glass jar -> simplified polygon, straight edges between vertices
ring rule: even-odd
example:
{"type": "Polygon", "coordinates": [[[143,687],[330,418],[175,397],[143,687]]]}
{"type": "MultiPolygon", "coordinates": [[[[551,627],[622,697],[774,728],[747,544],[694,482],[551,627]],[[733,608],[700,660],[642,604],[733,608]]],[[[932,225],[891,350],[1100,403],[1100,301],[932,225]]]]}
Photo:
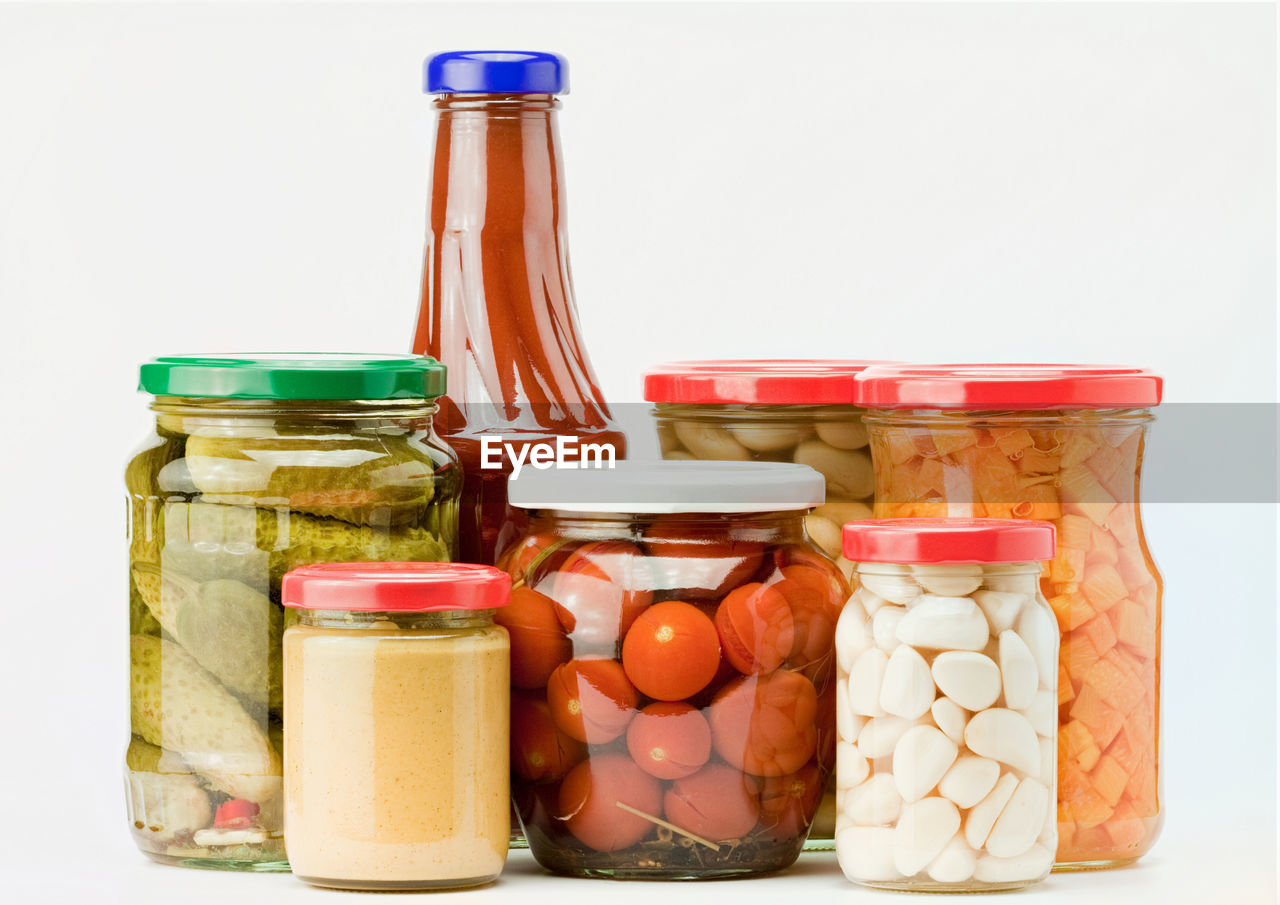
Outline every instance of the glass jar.
{"type": "Polygon", "coordinates": [[[390,890],[469,887],[493,881],[503,869],[509,831],[509,643],[506,631],[494,624],[494,613],[509,602],[511,579],[499,569],[471,564],[317,564],[287,573],[281,590],[286,607],[297,609],[299,622],[284,634],[285,742],[284,808],[287,846],[294,874],[312,884],[343,889],[390,890]]]}
{"type": "MultiPolygon", "coordinates": [[[[872,517],[874,477],[861,408],[854,404],[856,375],[875,362],[847,360],[711,360],[675,362],[656,366],[645,375],[644,399],[655,404],[653,410],[663,459],[672,460],[792,461],[818,469],[826,478],[825,501],[804,518],[807,535],[851,577],[854,564],[842,558],[840,528],[845,522],[872,517]]],[[[832,850],[835,826],[835,790],[833,781],[826,790],[806,844],[807,850],[832,850]]]]}
{"type": "Polygon", "coordinates": [[[262,870],[287,869],[281,828],[281,634],[292,619],[280,604],[280,578],[293,567],[321,561],[383,560],[448,561],[455,555],[460,478],[454,458],[431,432],[432,400],[443,388],[443,369],[431,359],[409,356],[333,356],[162,358],[142,366],[141,389],[155,395],[156,432],[127,466],[130,561],[131,702],[132,736],[126,758],[129,820],[136,842],[147,855],[164,862],[262,870]]]}
{"type": "Polygon", "coordinates": [[[1036,586],[1042,562],[1054,556],[1054,528],[1048,523],[989,519],[896,519],[855,522],[844,526],[844,555],[858,562],[854,594],[839,620],[835,642],[838,668],[837,707],[838,860],[849,879],[867,886],[922,892],[967,892],[1018,889],[1038,882],[1050,873],[1056,848],[1055,757],[1058,634],[1052,611],[1036,586]]]}
{"type": "Polygon", "coordinates": [[[885,517],[944,515],[1027,518],[1053,521],[1058,531],[1058,551],[1041,576],[1041,587],[1060,624],[1058,869],[1104,868],[1132,862],[1150,849],[1160,830],[1160,637],[1162,582],[1144,538],[1138,493],[1146,430],[1161,394],[1161,378],[1137,368],[1043,365],[961,365],[874,368],[861,375],[859,396],[866,402],[877,481],[877,515],[885,517]]]}
{"type": "Polygon", "coordinates": [[[779,463],[619,463],[614,469],[526,472],[509,484],[510,500],[531,512],[529,532],[499,560],[513,576],[512,605],[498,617],[512,635],[512,779],[514,799],[530,848],[541,866],[558,873],[593,877],[697,879],[768,872],[791,865],[803,847],[830,767],[834,743],[834,627],[848,587],[838,568],[805,536],[803,514],[822,500],[822,477],[808,467],[779,463]]]}

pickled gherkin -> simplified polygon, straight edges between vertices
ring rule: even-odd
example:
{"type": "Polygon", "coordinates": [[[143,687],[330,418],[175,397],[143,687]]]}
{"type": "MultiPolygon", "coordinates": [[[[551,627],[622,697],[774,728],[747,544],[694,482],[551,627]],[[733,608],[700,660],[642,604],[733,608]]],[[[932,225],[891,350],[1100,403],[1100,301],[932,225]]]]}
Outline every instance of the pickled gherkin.
{"type": "Polygon", "coordinates": [[[130,560],[129,603],[133,737],[126,759],[131,826],[140,849],[158,860],[254,870],[286,869],[281,836],[282,633],[296,615],[282,607],[280,589],[284,573],[301,565],[334,561],[447,561],[456,557],[461,476],[456,457],[431,430],[435,396],[443,391],[443,368],[422,356],[283,356],[266,360],[234,358],[160,359],[143,366],[141,386],[155,397],[156,430],[126,467],[130,560]]]}
{"type": "Polygon", "coordinates": [[[282,697],[280,651],[283,613],[264,595],[234,579],[216,579],[203,583],[194,582],[172,572],[165,574],[151,563],[137,563],[133,569],[134,580],[149,610],[163,629],[230,690],[256,704],[279,708],[282,697]]]}
{"type": "Polygon", "coordinates": [[[194,434],[186,439],[185,463],[195,487],[207,502],[282,508],[311,515],[336,518],[356,524],[387,525],[408,522],[434,497],[434,463],[411,445],[409,438],[377,435],[229,436],[194,434]]]}
{"type": "Polygon", "coordinates": [[[150,744],[171,750],[216,789],[233,797],[262,802],[280,793],[281,760],[262,728],[249,716],[239,702],[178,643],[149,636],[132,636],[130,661],[131,697],[131,716],[134,732],[150,744]]]}

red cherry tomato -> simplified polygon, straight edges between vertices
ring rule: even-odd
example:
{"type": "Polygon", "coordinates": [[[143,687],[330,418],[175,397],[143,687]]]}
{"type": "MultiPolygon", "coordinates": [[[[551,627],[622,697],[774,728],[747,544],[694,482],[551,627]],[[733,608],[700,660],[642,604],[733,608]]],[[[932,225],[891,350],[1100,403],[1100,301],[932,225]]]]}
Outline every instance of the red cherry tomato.
{"type": "Polygon", "coordinates": [[[843,579],[834,568],[828,571],[802,565],[784,567],[777,572],[769,586],[783,595],[791,609],[795,623],[795,637],[785,665],[790,668],[801,669],[828,661],[834,656],[833,647],[835,625],[845,598],[842,594],[843,579]]]}
{"type": "MultiPolygon", "coordinates": [[[[839,570],[829,558],[809,546],[800,544],[788,544],[773,548],[772,557],[775,569],[793,565],[803,565],[822,570],[833,569],[839,574],[839,570]]],[[[843,574],[839,575],[843,579],[843,574]]]]}
{"type": "Polygon", "coordinates": [[[512,591],[509,605],[495,610],[495,621],[506,628],[510,636],[511,683],[514,688],[533,689],[545,687],[552,670],[571,659],[572,647],[559,622],[551,599],[523,585],[512,591]]]}
{"type": "Polygon", "coordinates": [[[557,727],[547,703],[539,698],[517,692],[511,698],[511,765],[517,776],[532,782],[552,782],[558,780],[586,756],[587,750],[583,743],[568,736],[557,727]]]}
{"type": "Polygon", "coordinates": [[[616,851],[637,843],[656,828],[653,823],[617,806],[620,802],[652,816],[660,816],[661,802],[661,784],[643,771],[625,754],[616,752],[594,755],[572,769],[561,785],[559,795],[560,814],[570,832],[585,845],[598,851],[616,851]]]}
{"type": "Polygon", "coordinates": [[[782,594],[760,583],[750,583],[737,588],[726,595],[717,609],[715,621],[725,659],[743,674],[767,673],[781,665],[791,653],[795,636],[795,621],[791,610],[782,594]]]}
{"type": "Polygon", "coordinates": [[[711,752],[711,733],[709,725],[700,712],[687,704],[661,702],[651,704],[640,711],[628,726],[627,735],[628,750],[639,767],[656,778],[667,780],[683,778],[697,772],[709,759],[711,752]]]}
{"type": "Polygon", "coordinates": [[[628,631],[622,647],[622,662],[628,677],[640,692],[652,698],[665,701],[677,701],[694,695],[708,684],[715,675],[720,663],[720,644],[716,628],[710,619],[694,606],[681,601],[667,601],[650,606],[637,618],[628,631]]]}
{"type": "Polygon", "coordinates": [[[763,556],[763,544],[756,542],[725,538],[725,527],[700,526],[674,521],[657,521],[645,531],[644,543],[656,576],[655,586],[691,598],[718,597],[751,578],[760,566],[763,556]]]}
{"type": "Polygon", "coordinates": [[[814,764],[808,764],[796,772],[783,776],[765,778],[762,783],[760,824],[770,839],[782,841],[803,836],[811,823],[823,791],[823,781],[821,772],[814,764]]]}
{"type": "Polygon", "coordinates": [[[569,556],[573,543],[556,534],[543,532],[528,535],[506,549],[494,565],[508,572],[516,582],[527,580],[526,572],[545,550],[556,544],[554,549],[539,563],[538,572],[543,573],[556,569],[569,556]]]}
{"type": "Polygon", "coordinates": [[[817,741],[818,697],[813,684],[801,674],[787,671],[778,671],[764,676],[744,676],[727,684],[716,696],[711,705],[709,718],[715,751],[729,764],[748,773],[761,776],[779,776],[797,771],[814,755],[817,741]]]}
{"type": "Polygon", "coordinates": [[[570,554],[553,576],[550,594],[556,604],[557,616],[570,637],[576,651],[613,649],[620,642],[633,622],[654,599],[644,557],[638,547],[626,541],[599,541],[583,545],[570,554]]]}
{"type": "Polygon", "coordinates": [[[676,780],[664,795],[664,810],[668,821],[684,830],[714,842],[723,842],[743,837],[756,825],[759,815],[758,782],[723,764],[710,764],[692,776],[676,780]]]}
{"type": "Polygon", "coordinates": [[[548,682],[547,699],[556,725],[571,738],[591,744],[605,744],[620,736],[635,714],[639,699],[635,689],[628,680],[620,663],[606,659],[574,659],[554,670],[548,682]]]}

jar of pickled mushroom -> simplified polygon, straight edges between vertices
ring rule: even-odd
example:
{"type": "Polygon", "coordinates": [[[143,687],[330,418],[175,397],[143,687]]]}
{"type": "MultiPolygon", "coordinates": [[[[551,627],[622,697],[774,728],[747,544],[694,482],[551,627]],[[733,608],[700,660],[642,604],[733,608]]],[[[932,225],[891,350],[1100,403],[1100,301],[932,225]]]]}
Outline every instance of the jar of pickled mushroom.
{"type": "Polygon", "coordinates": [[[940,519],[861,520],[844,526],[844,555],[857,562],[855,591],[839,620],[835,641],[838,667],[837,704],[838,861],[850,880],[869,886],[912,891],[965,892],[1017,889],[1041,881],[1052,868],[1056,844],[1055,749],[1058,633],[1051,610],[1036,586],[1042,562],[1054,556],[1054,528],[1048,523],[1016,520],[940,519]]]}
{"type": "Polygon", "coordinates": [[[281,826],[282,632],[293,619],[281,606],[280,583],[286,570],[324,561],[449,561],[456,552],[460,476],[453,454],[432,434],[433,399],[444,390],[444,369],[432,359],[417,356],[274,355],[165,357],[142,366],[140,388],[154,396],[155,432],[127,466],[130,561],[131,738],[126,759],[128,819],[139,848],[157,861],[260,870],[287,869],[281,826]]]}
{"type": "Polygon", "coordinates": [[[877,515],[888,517],[949,515],[1027,518],[1053,521],[1058,531],[1058,551],[1041,576],[1041,586],[1061,630],[1058,715],[1058,869],[1106,868],[1131,862],[1150,849],[1160,830],[1160,635],[1162,582],[1144,538],[1138,493],[1146,430],[1161,396],[1162,379],[1150,371],[1122,366],[997,365],[879,366],[860,375],[858,396],[869,408],[867,419],[876,470],[877,515]]]}
{"type": "MultiPolygon", "coordinates": [[[[716,360],[675,362],[656,366],[645,375],[645,400],[654,403],[653,413],[664,460],[792,461],[820,470],[826,480],[824,503],[805,517],[806,529],[812,540],[850,576],[854,565],[841,557],[840,526],[847,521],[871,517],[874,479],[861,408],[853,404],[856,374],[874,362],[847,360],[716,360]]],[[[812,850],[831,850],[835,823],[835,788],[829,783],[805,848],[812,850]]]]}
{"type": "Polygon", "coordinates": [[[356,563],[311,565],[287,573],[282,584],[283,604],[299,613],[298,623],[284,633],[285,753],[285,834],[292,871],[306,882],[325,887],[365,890],[441,889],[481,885],[497,878],[505,861],[509,831],[508,737],[509,647],[507,631],[494,624],[494,614],[509,601],[511,580],[502,570],[474,564],[356,563]]]}
{"type": "Polygon", "coordinates": [[[498,616],[512,637],[512,780],[514,800],[528,844],[541,866],[558,873],[596,877],[697,879],[768,872],[790,866],[804,846],[832,761],[834,746],[834,627],[849,585],[839,570],[806,536],[802,516],[824,498],[821,474],[789,463],[623,462],[612,469],[525,471],[508,485],[511,502],[531,512],[530,531],[498,561],[513,577],[512,604],[498,616]]]}

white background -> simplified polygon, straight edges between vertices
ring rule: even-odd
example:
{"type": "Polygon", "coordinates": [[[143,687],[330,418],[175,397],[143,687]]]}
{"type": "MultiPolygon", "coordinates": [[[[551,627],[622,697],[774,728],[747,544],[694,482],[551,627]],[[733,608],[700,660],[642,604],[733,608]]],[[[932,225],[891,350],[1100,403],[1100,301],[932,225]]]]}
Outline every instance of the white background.
{"type": "MultiPolygon", "coordinates": [[[[140,360],[172,352],[279,349],[403,350],[417,309],[432,113],[420,89],[420,59],[432,49],[510,47],[560,50],[572,59],[573,87],[562,116],[577,297],[592,358],[611,400],[638,401],[642,369],[665,358],[745,356],[1111,361],[1153,366],[1166,374],[1168,401],[1276,400],[1276,26],[1272,5],[862,5],[418,5],[0,6],[0,361],[9,407],[3,435],[7,629],[0,647],[6,729],[0,745],[0,881],[19,901],[322,901],[293,878],[198,873],[152,866],[133,850],[124,822],[120,772],[127,731],[122,464],[149,426],[145,399],[133,392],[140,360]]],[[[1026,901],[1274,903],[1276,896],[1275,508],[1267,505],[1228,507],[1147,505],[1150,541],[1165,572],[1165,837],[1137,869],[1054,877],[1026,901]]],[[[844,883],[831,856],[808,856],[787,876],[725,886],[615,885],[543,878],[522,854],[498,886],[463,898],[580,899],[873,897],[844,883]]]]}

